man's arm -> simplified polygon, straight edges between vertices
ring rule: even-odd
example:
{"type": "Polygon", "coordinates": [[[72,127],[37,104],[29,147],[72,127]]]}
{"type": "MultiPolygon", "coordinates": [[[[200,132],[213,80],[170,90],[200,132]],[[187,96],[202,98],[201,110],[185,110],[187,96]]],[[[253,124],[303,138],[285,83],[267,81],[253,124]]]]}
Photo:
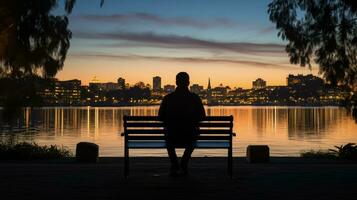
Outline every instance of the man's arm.
{"type": "Polygon", "coordinates": [[[197,116],[196,114],[198,121],[201,121],[206,115],[204,107],[202,101],[198,95],[196,95],[196,102],[197,108],[196,106],[197,110],[197,116]]]}

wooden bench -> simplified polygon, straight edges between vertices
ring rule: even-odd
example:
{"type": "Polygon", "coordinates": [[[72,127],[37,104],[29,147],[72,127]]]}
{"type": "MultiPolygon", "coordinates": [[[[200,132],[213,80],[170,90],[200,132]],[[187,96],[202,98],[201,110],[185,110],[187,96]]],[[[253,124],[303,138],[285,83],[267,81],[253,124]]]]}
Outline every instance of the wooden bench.
{"type": "MultiPolygon", "coordinates": [[[[124,177],[127,178],[129,171],[129,149],[166,149],[165,134],[164,123],[156,116],[124,116],[124,132],[120,135],[124,136],[124,177]]],[[[233,116],[209,116],[204,118],[199,124],[200,135],[199,136],[196,144],[195,149],[228,149],[228,173],[231,178],[233,174],[232,157],[232,137],[236,135],[232,132],[233,124],[233,116]]]]}

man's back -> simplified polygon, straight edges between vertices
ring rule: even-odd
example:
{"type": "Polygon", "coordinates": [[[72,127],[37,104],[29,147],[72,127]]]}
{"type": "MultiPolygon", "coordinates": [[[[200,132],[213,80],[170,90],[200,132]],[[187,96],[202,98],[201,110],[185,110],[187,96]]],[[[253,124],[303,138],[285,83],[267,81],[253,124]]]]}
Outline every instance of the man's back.
{"type": "Polygon", "coordinates": [[[170,94],[165,96],[160,107],[159,113],[159,117],[163,120],[167,129],[168,135],[168,139],[173,140],[172,142],[178,144],[182,144],[193,140],[197,134],[197,124],[205,115],[205,111],[200,98],[195,94],[190,92],[185,86],[184,88],[177,88],[174,92],[170,94]]]}

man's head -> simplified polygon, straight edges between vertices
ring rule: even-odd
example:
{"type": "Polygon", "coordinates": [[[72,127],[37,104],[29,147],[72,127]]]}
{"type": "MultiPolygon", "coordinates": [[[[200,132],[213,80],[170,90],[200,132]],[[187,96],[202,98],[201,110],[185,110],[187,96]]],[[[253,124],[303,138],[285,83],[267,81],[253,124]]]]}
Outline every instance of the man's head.
{"type": "Polygon", "coordinates": [[[177,87],[188,87],[190,83],[189,81],[189,77],[188,73],[184,72],[179,72],[176,76],[176,83],[177,87]]]}

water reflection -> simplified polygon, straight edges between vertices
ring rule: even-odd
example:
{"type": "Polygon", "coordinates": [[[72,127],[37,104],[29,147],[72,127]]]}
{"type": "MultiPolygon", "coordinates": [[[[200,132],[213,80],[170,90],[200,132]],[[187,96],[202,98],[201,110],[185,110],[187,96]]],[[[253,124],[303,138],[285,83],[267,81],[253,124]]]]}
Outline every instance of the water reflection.
{"type": "MultiPolygon", "coordinates": [[[[326,148],[357,140],[357,125],[344,109],[332,107],[314,108],[288,107],[210,107],[206,109],[208,115],[234,115],[234,131],[239,134],[234,140],[234,151],[235,155],[244,155],[246,146],[250,144],[269,144],[273,155],[298,155],[299,151],[314,148],[326,148]]],[[[78,141],[91,141],[99,144],[101,148],[100,153],[101,156],[122,156],[123,139],[120,135],[123,129],[123,123],[122,119],[124,115],[157,115],[158,109],[157,105],[149,107],[98,108],[87,107],[73,108],[52,108],[32,109],[28,108],[24,109],[22,117],[18,122],[18,126],[14,130],[23,130],[13,134],[9,134],[7,126],[0,122],[0,135],[2,140],[6,140],[14,136],[18,141],[31,141],[43,144],[52,144],[63,145],[73,149],[78,141]]],[[[210,155],[224,155],[226,151],[202,151],[195,152],[195,156],[210,155]]],[[[141,154],[150,155],[162,155],[166,156],[166,152],[163,150],[141,152],[138,150],[137,155],[141,154]]]]}

